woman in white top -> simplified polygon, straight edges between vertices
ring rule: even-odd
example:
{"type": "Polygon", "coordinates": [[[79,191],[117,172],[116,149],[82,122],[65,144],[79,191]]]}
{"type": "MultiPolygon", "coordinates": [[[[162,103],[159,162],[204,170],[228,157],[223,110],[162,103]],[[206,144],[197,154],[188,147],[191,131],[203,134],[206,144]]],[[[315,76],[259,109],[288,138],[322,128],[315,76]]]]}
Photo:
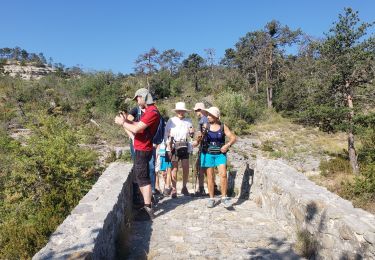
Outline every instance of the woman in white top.
{"type": "Polygon", "coordinates": [[[166,125],[165,132],[165,140],[168,140],[167,145],[167,151],[169,151],[170,159],[172,163],[172,179],[172,198],[177,198],[176,185],[178,166],[178,162],[181,161],[182,168],[183,172],[183,187],[181,193],[186,196],[189,195],[186,185],[187,185],[189,169],[189,155],[192,151],[192,147],[189,140],[194,133],[194,131],[191,119],[185,117],[186,113],[191,110],[186,109],[186,106],[184,102],[177,102],[174,111],[176,112],[176,116],[169,119],[166,125]]]}

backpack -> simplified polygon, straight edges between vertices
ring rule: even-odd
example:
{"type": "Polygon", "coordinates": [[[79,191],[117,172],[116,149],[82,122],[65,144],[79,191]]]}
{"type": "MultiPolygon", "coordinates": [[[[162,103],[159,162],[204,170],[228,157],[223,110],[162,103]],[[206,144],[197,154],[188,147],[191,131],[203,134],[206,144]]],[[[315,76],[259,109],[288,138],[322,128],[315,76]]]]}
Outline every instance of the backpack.
{"type": "Polygon", "coordinates": [[[137,114],[135,118],[135,121],[139,122],[142,114],[142,111],[138,105],[137,110],[137,114]]]}
{"type": "Polygon", "coordinates": [[[152,143],[157,145],[162,143],[164,139],[165,130],[165,126],[166,124],[164,119],[161,115],[158,110],[153,110],[153,112],[156,112],[159,116],[159,124],[156,132],[154,136],[153,137],[152,143]]]}

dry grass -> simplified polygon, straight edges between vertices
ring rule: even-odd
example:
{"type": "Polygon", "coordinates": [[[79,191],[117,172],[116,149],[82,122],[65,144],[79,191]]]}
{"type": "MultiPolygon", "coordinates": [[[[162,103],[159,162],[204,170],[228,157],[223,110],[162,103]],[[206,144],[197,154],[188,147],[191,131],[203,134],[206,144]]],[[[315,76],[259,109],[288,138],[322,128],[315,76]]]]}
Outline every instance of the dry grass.
{"type": "MultiPolygon", "coordinates": [[[[310,179],[318,185],[325,187],[330,191],[342,197],[345,192],[345,183],[351,182],[352,183],[355,177],[354,173],[341,172],[325,176],[320,175],[316,176],[311,176],[310,179]]],[[[351,201],[355,207],[361,208],[375,215],[375,201],[371,201],[358,198],[351,199],[351,201]]]]}
{"type": "Polygon", "coordinates": [[[347,148],[346,133],[340,133],[330,134],[319,131],[319,128],[306,127],[293,123],[288,119],[282,117],[278,114],[270,112],[267,117],[258,122],[252,126],[250,131],[261,140],[262,144],[266,142],[271,145],[273,149],[267,154],[272,157],[290,159],[298,158],[302,155],[307,154],[319,157],[326,154],[336,154],[340,153],[347,148]]]}

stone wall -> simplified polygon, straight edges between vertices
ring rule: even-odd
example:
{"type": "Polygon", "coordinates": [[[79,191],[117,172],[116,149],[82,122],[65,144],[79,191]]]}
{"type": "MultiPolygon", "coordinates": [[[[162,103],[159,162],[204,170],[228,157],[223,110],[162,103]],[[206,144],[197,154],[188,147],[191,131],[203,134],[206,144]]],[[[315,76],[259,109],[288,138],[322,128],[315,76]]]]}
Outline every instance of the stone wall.
{"type": "Polygon", "coordinates": [[[309,232],[311,241],[316,241],[316,251],[318,258],[329,259],[375,259],[375,216],[361,209],[354,208],[351,203],[330,192],[325,188],[316,185],[294,169],[278,161],[260,158],[256,160],[256,165],[254,177],[254,184],[252,188],[253,195],[253,199],[275,218],[282,225],[284,223],[295,229],[293,233],[302,232],[309,232]]]}
{"type": "Polygon", "coordinates": [[[131,164],[117,163],[112,163],[104,172],[93,187],[83,198],[70,214],[51,236],[48,244],[35,255],[32,259],[114,259],[116,252],[116,241],[126,222],[131,213],[131,208],[132,182],[130,174],[131,164]]]}

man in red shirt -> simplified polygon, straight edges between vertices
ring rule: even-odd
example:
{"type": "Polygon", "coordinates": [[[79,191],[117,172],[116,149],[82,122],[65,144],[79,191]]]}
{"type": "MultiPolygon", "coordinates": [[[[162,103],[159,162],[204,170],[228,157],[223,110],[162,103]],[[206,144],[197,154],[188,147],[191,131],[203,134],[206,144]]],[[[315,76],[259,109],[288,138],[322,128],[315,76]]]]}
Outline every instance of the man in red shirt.
{"type": "Polygon", "coordinates": [[[142,115],[139,122],[128,121],[126,113],[116,116],[115,121],[116,124],[122,125],[125,130],[134,133],[134,144],[135,154],[134,171],[136,178],[136,180],[139,186],[144,199],[145,206],[144,208],[149,215],[151,219],[154,217],[153,211],[151,205],[151,199],[152,195],[151,186],[151,181],[149,173],[149,162],[151,159],[153,151],[153,138],[157,131],[160,119],[160,115],[155,105],[152,97],[148,90],[143,88],[137,90],[133,99],[137,101],[138,104],[141,108],[145,108],[145,112],[142,115]]]}

